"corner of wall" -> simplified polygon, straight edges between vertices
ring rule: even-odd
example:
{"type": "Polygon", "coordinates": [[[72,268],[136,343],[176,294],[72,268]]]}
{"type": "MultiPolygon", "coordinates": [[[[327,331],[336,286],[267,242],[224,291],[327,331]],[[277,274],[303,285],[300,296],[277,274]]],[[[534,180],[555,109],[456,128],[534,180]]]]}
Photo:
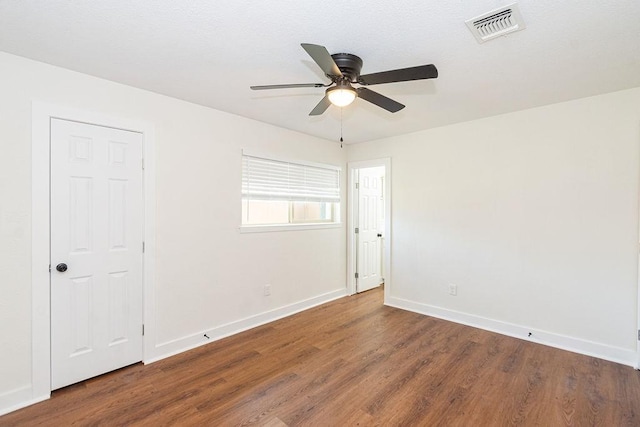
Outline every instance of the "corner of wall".
{"type": "Polygon", "coordinates": [[[385,305],[477,328],[520,339],[568,351],[598,358],[633,367],[637,367],[638,359],[637,353],[631,350],[549,332],[487,318],[434,306],[415,302],[395,297],[391,297],[385,301],[385,305]]]}

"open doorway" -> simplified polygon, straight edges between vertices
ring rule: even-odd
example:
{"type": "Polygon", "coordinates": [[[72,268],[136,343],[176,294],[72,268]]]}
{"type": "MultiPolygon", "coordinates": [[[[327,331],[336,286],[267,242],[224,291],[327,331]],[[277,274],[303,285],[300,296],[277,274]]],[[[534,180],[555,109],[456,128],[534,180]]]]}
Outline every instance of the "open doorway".
{"type": "Polygon", "coordinates": [[[390,158],[353,162],[348,165],[349,188],[348,203],[348,288],[349,294],[361,292],[384,285],[385,301],[390,288],[391,228],[390,191],[391,193],[390,158]]]}

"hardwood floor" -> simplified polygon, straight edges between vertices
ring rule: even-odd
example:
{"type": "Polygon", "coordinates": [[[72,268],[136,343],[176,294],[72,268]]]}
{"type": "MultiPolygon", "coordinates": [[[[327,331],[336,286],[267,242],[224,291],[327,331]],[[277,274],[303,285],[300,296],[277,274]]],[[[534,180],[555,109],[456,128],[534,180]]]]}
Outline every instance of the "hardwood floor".
{"type": "Polygon", "coordinates": [[[271,427],[306,425],[329,426],[369,425],[480,426],[640,426],[640,373],[629,367],[536,344],[381,305],[383,292],[379,289],[332,302],[147,366],[135,365],[54,392],[50,400],[0,417],[0,426],[135,425],[188,425],[211,426],[260,425],[271,427]]]}

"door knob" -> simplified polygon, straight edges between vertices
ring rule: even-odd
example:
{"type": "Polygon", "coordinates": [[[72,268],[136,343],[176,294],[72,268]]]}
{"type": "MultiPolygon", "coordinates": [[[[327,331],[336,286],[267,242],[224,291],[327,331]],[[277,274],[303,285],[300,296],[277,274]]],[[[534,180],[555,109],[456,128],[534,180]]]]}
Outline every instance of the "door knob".
{"type": "Polygon", "coordinates": [[[67,271],[68,266],[64,263],[61,263],[56,266],[56,270],[60,272],[64,272],[67,271]]]}
{"type": "Polygon", "coordinates": [[[382,234],[378,233],[377,236],[378,237],[382,237],[382,234]]]}

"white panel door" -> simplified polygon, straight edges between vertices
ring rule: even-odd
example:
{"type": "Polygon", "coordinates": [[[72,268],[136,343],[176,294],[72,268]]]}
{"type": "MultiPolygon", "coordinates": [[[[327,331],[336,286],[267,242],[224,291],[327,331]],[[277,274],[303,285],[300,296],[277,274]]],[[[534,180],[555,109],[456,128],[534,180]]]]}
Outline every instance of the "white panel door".
{"type": "Polygon", "coordinates": [[[357,268],[358,278],[356,282],[357,292],[362,292],[379,286],[383,280],[381,272],[382,260],[382,247],[381,243],[384,220],[383,215],[384,210],[383,187],[384,167],[359,169],[358,212],[358,229],[357,268]]]}
{"type": "Polygon", "coordinates": [[[140,361],[142,357],[142,323],[143,201],[142,162],[142,135],[138,133],[56,119],[51,120],[51,348],[52,390],[140,361]]]}

